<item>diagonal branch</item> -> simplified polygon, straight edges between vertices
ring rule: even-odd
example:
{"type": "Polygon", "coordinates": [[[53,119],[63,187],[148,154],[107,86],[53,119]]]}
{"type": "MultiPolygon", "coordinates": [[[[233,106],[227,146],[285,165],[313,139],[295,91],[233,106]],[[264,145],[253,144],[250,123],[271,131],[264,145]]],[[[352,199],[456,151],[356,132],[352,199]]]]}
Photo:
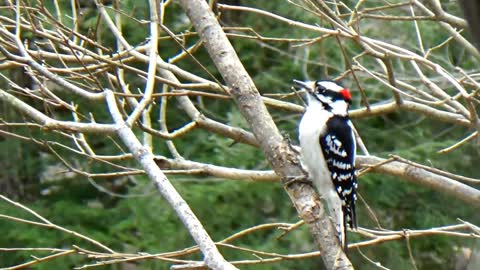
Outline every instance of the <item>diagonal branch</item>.
{"type": "Polygon", "coordinates": [[[143,146],[123,118],[117,106],[114,94],[110,89],[105,91],[108,106],[110,113],[116,124],[116,131],[119,137],[127,147],[137,161],[141,165],[148,177],[152,180],[159,191],[162,195],[172,207],[187,229],[195,241],[199,246],[204,256],[204,260],[206,265],[213,269],[237,269],[225,260],[219,252],[214,243],[198,219],[185,201],[176,190],[164,174],[156,164],[153,155],[148,148],[143,146]]]}
{"type": "MultiPolygon", "coordinates": [[[[306,173],[302,169],[297,155],[290,146],[287,141],[283,139],[267,110],[258,91],[249,75],[243,66],[227,37],[206,2],[202,0],[178,0],[178,2],[186,12],[191,21],[198,32],[211,58],[230,89],[230,94],[234,99],[239,109],[249,125],[274,171],[282,177],[284,183],[293,177],[306,177],[306,173]]],[[[314,239],[322,254],[322,258],[327,269],[354,269],[346,256],[335,236],[334,229],[330,220],[312,187],[304,185],[293,184],[286,185],[286,189],[300,215],[309,227],[314,239]]]]}

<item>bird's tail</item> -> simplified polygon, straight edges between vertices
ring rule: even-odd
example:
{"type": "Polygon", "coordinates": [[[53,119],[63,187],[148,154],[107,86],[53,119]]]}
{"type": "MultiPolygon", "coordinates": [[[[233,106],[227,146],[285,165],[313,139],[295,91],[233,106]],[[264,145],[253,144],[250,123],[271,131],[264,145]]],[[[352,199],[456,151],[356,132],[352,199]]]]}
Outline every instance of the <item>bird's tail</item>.
{"type": "Polygon", "coordinates": [[[341,245],[345,253],[347,253],[348,248],[347,233],[347,226],[348,216],[346,211],[344,210],[346,209],[343,209],[341,219],[339,220],[339,224],[341,224],[341,227],[339,231],[340,235],[340,237],[339,235],[341,245]]]}
{"type": "Polygon", "coordinates": [[[346,253],[348,248],[347,233],[347,226],[355,230],[357,227],[356,219],[355,206],[354,202],[343,206],[340,205],[340,203],[332,203],[328,205],[330,206],[329,210],[335,226],[337,236],[342,247],[346,253]]]}
{"type": "Polygon", "coordinates": [[[351,229],[356,230],[357,228],[357,224],[355,206],[354,201],[352,204],[342,207],[343,217],[341,221],[343,224],[342,236],[341,240],[342,246],[345,252],[346,253],[348,249],[347,232],[347,224],[351,229]]]}

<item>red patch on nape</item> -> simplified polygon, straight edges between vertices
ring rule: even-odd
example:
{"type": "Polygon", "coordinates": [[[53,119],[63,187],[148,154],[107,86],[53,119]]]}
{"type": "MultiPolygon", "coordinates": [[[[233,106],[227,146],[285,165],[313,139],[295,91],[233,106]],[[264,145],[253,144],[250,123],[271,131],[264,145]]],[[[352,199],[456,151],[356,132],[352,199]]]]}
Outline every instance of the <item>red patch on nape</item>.
{"type": "Polygon", "coordinates": [[[345,100],[350,101],[351,101],[352,98],[349,90],[345,88],[340,91],[340,92],[341,93],[345,100]]]}

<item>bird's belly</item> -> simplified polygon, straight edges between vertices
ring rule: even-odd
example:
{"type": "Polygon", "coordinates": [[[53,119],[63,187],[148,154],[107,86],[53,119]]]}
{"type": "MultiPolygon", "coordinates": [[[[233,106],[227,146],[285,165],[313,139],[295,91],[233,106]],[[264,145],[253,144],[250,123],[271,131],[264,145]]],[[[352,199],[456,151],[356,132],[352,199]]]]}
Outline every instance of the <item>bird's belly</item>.
{"type": "Polygon", "coordinates": [[[335,192],[323,154],[320,144],[319,138],[323,131],[324,127],[312,123],[313,120],[319,121],[318,117],[313,119],[312,120],[311,115],[305,114],[300,123],[299,130],[299,138],[301,149],[300,151],[303,163],[308,170],[310,179],[322,197],[330,197],[332,191],[335,192]]]}

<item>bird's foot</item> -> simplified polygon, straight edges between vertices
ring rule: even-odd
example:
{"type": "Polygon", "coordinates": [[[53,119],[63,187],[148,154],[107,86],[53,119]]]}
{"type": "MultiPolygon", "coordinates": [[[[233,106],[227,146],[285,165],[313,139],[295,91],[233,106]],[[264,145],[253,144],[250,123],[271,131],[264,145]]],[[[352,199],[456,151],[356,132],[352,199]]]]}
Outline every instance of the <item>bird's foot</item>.
{"type": "Polygon", "coordinates": [[[290,145],[291,145],[291,141],[290,134],[286,131],[282,130],[281,133],[282,136],[285,141],[290,145]]]}
{"type": "Polygon", "coordinates": [[[284,182],[283,180],[284,185],[288,187],[294,183],[298,183],[307,184],[313,186],[313,184],[311,180],[309,180],[307,176],[303,176],[290,176],[284,177],[284,182]]]}
{"type": "Polygon", "coordinates": [[[298,156],[300,153],[300,147],[293,144],[289,133],[285,131],[282,131],[281,134],[285,142],[286,142],[290,149],[292,149],[298,156]]]}

